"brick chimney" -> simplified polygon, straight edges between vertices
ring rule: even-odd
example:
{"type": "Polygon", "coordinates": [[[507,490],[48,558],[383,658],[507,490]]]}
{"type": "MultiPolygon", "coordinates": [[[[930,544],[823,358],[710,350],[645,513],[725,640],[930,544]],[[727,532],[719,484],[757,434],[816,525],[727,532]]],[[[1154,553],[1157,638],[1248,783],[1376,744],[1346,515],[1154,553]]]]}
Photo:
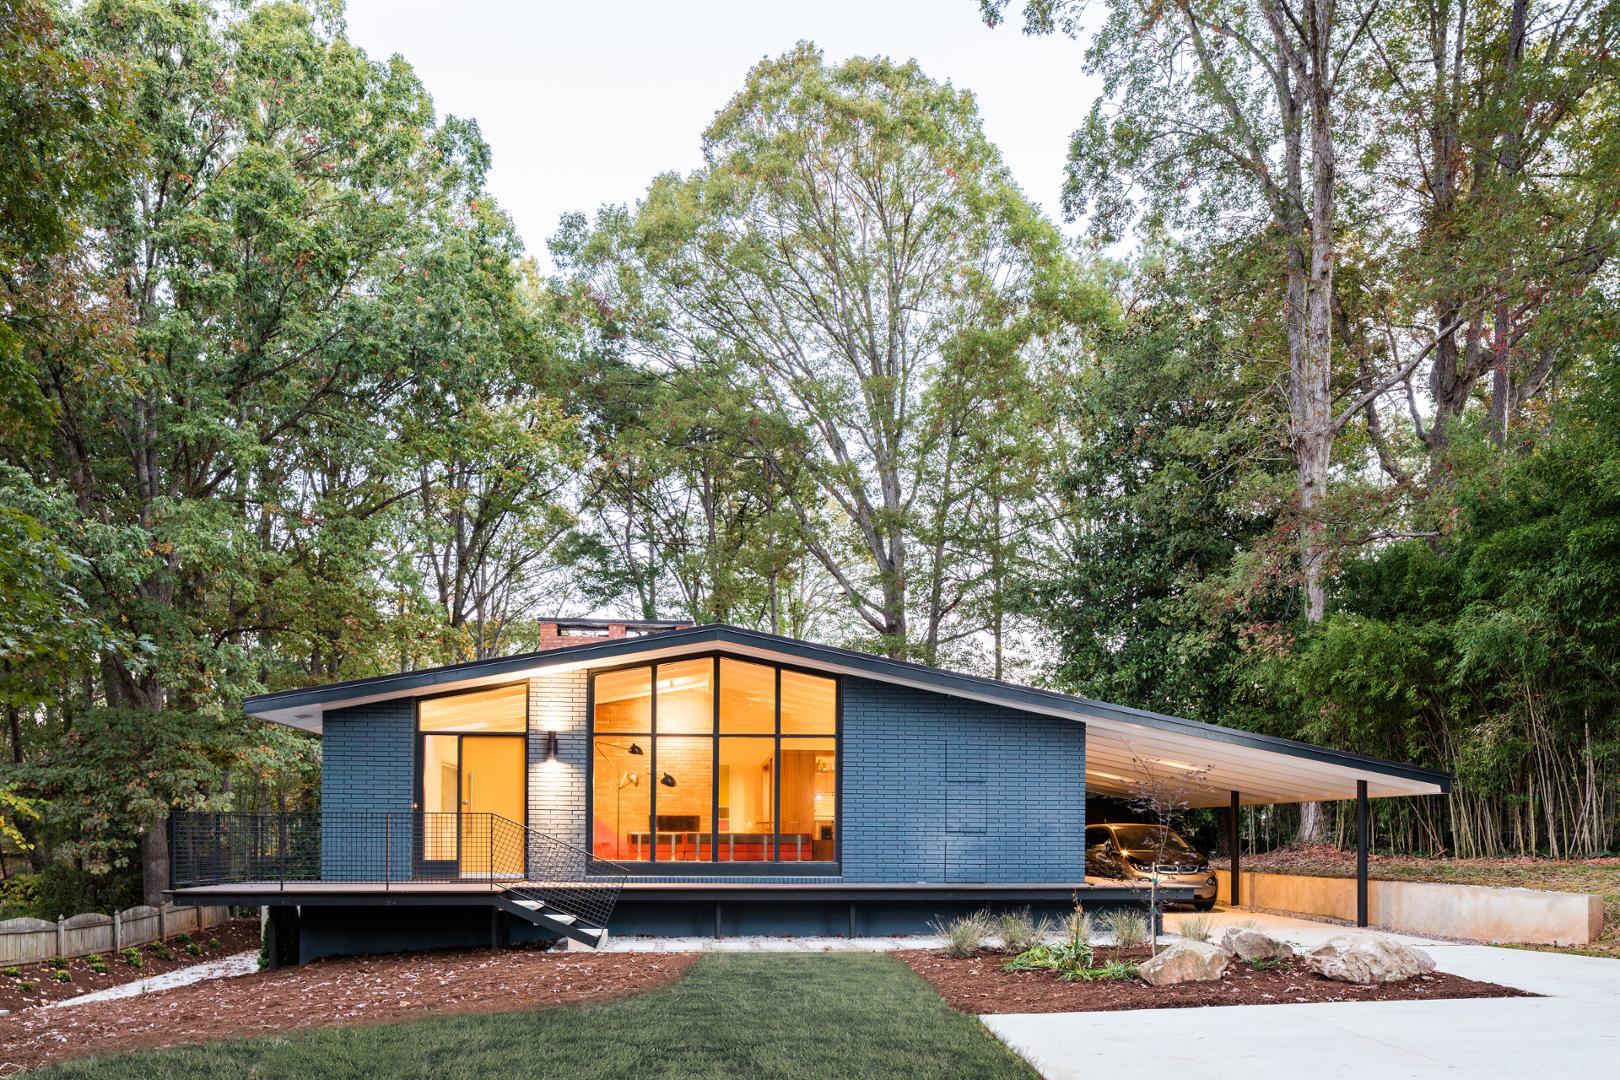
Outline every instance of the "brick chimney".
{"type": "Polygon", "coordinates": [[[695,623],[684,621],[598,619],[555,619],[538,622],[538,650],[545,650],[568,647],[592,642],[614,640],[636,637],[672,630],[690,628],[695,623]]]}

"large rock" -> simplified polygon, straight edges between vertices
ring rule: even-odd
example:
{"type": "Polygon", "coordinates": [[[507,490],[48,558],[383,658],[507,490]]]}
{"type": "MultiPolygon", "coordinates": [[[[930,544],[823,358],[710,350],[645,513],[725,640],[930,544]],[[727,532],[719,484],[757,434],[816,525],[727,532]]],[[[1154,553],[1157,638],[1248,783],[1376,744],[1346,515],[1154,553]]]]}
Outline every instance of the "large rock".
{"type": "Polygon", "coordinates": [[[1172,944],[1138,967],[1138,975],[1152,986],[1166,986],[1189,982],[1215,981],[1221,977],[1229,961],[1229,955],[1218,946],[1190,940],[1172,944]]]}
{"type": "Polygon", "coordinates": [[[1359,984],[1398,982],[1433,971],[1436,964],[1428,954],[1381,935],[1342,935],[1331,939],[1308,954],[1308,964],[1314,972],[1330,979],[1359,984]]]}
{"type": "Polygon", "coordinates": [[[1285,959],[1294,955],[1292,946],[1255,929],[1240,927],[1231,927],[1226,930],[1220,942],[1220,948],[1242,961],[1255,961],[1285,959]]]}

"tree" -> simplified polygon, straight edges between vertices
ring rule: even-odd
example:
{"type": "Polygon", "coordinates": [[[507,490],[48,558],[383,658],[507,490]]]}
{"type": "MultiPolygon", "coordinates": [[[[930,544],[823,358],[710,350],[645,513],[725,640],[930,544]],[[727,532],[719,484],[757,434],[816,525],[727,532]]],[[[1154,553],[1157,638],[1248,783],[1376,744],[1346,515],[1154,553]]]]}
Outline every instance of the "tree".
{"type": "Polygon", "coordinates": [[[1099,296],[1064,253],[1060,236],[1019,193],[981,130],[971,96],[928,80],[915,65],[857,58],[831,69],[805,44],[759,66],[705,135],[705,166],[688,178],[660,177],[634,211],[604,210],[591,234],[566,241],[559,252],[623,326],[637,360],[668,370],[706,368],[777,418],[762,429],[798,433],[782,440],[745,432],[774,471],[799,527],[799,537],[886,653],[932,659],[964,630],[956,624],[985,577],[984,523],[994,510],[984,483],[1000,461],[988,429],[1020,431],[1020,404],[1033,396],[1028,360],[1043,338],[1099,310],[1099,296]]]}
{"type": "MultiPolygon", "coordinates": [[[[157,765],[108,810],[112,834],[132,825],[141,831],[147,896],[154,899],[166,883],[163,812],[211,797],[245,733],[224,709],[264,673],[253,651],[285,626],[294,602],[289,583],[356,581],[324,615],[338,624],[373,592],[363,576],[326,573],[317,563],[351,539],[396,500],[380,481],[391,449],[376,410],[420,375],[390,352],[389,304],[403,292],[422,295],[421,229],[433,210],[462,194],[485,154],[470,127],[436,124],[426,94],[403,63],[373,64],[330,24],[294,4],[256,6],[221,15],[185,0],[102,0],[76,14],[74,33],[92,49],[117,55],[127,72],[130,116],[146,139],[139,157],[100,203],[77,243],[86,295],[103,296],[128,327],[126,348],[82,337],[36,343],[28,362],[51,421],[45,446],[16,458],[39,483],[68,490],[82,525],[72,534],[93,586],[88,602],[151,647],[140,661],[105,653],[73,732],[99,732],[73,759],[96,770],[115,746],[121,761],[157,765]]],[[[58,769],[49,782],[64,796],[79,782],[58,769]]]]}
{"type": "Polygon", "coordinates": [[[1065,457],[1053,457],[1046,476],[1059,501],[1059,519],[1070,523],[1056,552],[1025,576],[1024,614],[1036,621],[1054,653],[1049,676],[1066,691],[1178,715],[1230,723],[1254,715],[1246,653],[1298,618],[1297,594],[1277,587],[1277,578],[1253,572],[1250,563],[1288,511],[1292,486],[1290,459],[1277,434],[1281,423],[1268,411],[1265,372],[1250,360],[1254,314],[1273,298],[1265,293],[1246,301],[1225,292],[1226,275],[1196,254],[1160,245],[1132,265],[1120,303],[1127,316],[1090,365],[1076,374],[1064,407],[1065,457]]]}

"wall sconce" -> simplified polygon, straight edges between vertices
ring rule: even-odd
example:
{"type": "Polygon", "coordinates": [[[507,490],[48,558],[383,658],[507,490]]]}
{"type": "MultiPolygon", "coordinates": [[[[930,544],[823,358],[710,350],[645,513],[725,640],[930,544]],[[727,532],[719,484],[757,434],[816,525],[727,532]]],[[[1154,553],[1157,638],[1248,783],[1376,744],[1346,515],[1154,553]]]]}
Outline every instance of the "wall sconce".
{"type": "Polygon", "coordinates": [[[558,755],[558,737],[557,732],[553,731],[547,732],[545,761],[550,762],[556,762],[558,755]]]}
{"type": "Polygon", "coordinates": [[[661,777],[659,783],[663,786],[674,788],[676,785],[676,780],[670,773],[664,772],[661,777]]]}

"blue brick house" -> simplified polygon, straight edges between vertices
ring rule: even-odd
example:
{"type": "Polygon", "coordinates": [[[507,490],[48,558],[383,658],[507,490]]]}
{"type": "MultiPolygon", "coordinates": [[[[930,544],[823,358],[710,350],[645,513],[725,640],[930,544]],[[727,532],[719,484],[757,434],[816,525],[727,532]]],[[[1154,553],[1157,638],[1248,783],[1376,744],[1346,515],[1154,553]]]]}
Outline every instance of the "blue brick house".
{"type": "MultiPolygon", "coordinates": [[[[323,738],[322,809],[304,815],[176,815],[170,833],[175,899],[270,908],[274,955],[282,958],[566,936],[590,944],[605,934],[887,933],[920,931],[939,916],[991,906],[1054,911],[1141,902],[1140,883],[1086,880],[1086,796],[1127,794],[1173,782],[1185,805],[1227,807],[1263,803],[1441,793],[1450,782],[1443,774],[1281,739],[723,625],[617,624],[572,623],[536,653],[262,695],[244,703],[248,714],[315,732],[323,738]]],[[[1178,878],[1169,894],[1185,901],[1210,896],[1202,882],[1178,878]]]]}

